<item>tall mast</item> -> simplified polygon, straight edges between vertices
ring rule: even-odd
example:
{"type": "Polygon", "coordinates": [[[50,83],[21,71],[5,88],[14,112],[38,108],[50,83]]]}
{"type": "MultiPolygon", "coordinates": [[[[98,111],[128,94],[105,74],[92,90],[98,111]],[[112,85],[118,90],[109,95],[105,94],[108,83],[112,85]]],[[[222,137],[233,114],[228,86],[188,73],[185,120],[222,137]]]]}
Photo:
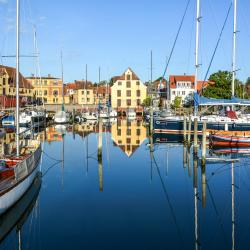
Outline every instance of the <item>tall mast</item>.
{"type": "Polygon", "coordinates": [[[233,50],[232,67],[232,97],[234,97],[235,93],[235,85],[236,69],[236,42],[237,26],[237,0],[234,0],[234,13],[233,36],[233,50]]]}
{"type": "Polygon", "coordinates": [[[17,0],[16,3],[16,148],[16,154],[18,158],[20,150],[19,147],[19,109],[19,40],[20,42],[19,33],[19,10],[20,12],[19,0],[17,0]]]}
{"type": "Polygon", "coordinates": [[[87,84],[88,70],[87,64],[86,63],[85,73],[85,77],[86,77],[84,90],[85,96],[85,106],[87,103],[87,92],[86,87],[87,89],[87,84]]]}
{"type": "MultiPolygon", "coordinates": [[[[196,3],[196,34],[195,51],[195,87],[195,93],[197,93],[197,86],[198,78],[199,60],[198,56],[199,48],[199,38],[200,20],[200,0],[197,0],[196,3]]],[[[194,112],[195,116],[197,112],[197,107],[195,104],[194,108],[195,108],[194,112]]]]}
{"type": "MultiPolygon", "coordinates": [[[[150,56],[150,80],[151,92],[151,96],[150,111],[150,132],[152,136],[153,130],[153,95],[152,91],[153,87],[152,89],[153,81],[153,54],[151,49],[150,56]]],[[[164,79],[161,79],[160,82],[161,85],[161,81],[164,79]]]]}
{"type": "Polygon", "coordinates": [[[64,81],[63,66],[63,54],[61,50],[61,70],[62,84],[62,111],[64,111],[64,81]]]}

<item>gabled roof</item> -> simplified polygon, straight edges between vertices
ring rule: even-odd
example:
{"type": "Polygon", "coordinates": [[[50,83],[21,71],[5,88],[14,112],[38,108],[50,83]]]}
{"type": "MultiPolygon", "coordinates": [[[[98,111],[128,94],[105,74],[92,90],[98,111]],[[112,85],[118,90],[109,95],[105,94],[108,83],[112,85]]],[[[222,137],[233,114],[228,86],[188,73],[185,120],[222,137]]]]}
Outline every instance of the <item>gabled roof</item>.
{"type": "Polygon", "coordinates": [[[91,81],[87,81],[87,84],[86,81],[82,80],[76,80],[75,83],[76,86],[76,90],[85,89],[92,89],[94,88],[92,83],[91,81]]]}
{"type": "Polygon", "coordinates": [[[170,88],[176,88],[176,83],[179,82],[191,82],[192,86],[193,87],[194,87],[195,77],[194,75],[171,75],[169,76],[170,88]]]}
{"type": "Polygon", "coordinates": [[[139,78],[130,67],[120,76],[116,76],[111,78],[113,81],[114,82],[118,81],[119,80],[126,80],[126,73],[129,69],[130,72],[131,70],[132,76],[131,80],[140,80],[139,78]]]}
{"type": "MultiPolygon", "coordinates": [[[[10,79],[9,84],[11,87],[15,87],[16,83],[16,69],[12,67],[1,65],[0,66],[0,70],[5,70],[7,73],[10,79]]],[[[23,77],[23,76],[19,71],[19,86],[20,88],[33,89],[33,86],[29,83],[27,79],[23,77]]]]}

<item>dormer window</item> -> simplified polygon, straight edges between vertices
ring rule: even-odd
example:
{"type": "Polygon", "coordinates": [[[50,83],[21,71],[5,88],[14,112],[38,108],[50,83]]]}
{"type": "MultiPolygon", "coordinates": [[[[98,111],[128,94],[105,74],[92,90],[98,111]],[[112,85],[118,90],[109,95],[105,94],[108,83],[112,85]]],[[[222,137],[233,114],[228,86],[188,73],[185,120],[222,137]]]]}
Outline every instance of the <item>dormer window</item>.
{"type": "Polygon", "coordinates": [[[127,80],[131,80],[131,75],[129,74],[126,75],[127,79],[127,80]]]}

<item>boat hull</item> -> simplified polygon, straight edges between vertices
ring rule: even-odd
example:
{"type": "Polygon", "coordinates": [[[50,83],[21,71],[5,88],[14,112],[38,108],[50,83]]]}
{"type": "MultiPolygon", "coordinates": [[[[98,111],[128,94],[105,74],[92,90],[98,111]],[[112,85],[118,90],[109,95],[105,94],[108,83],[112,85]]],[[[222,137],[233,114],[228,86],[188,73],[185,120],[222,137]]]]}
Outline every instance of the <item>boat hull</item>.
{"type": "Polygon", "coordinates": [[[250,147],[250,137],[233,136],[221,135],[212,135],[210,139],[211,145],[214,147],[250,147]]]}
{"type": "MultiPolygon", "coordinates": [[[[155,119],[154,122],[154,130],[159,133],[170,132],[172,131],[175,132],[183,133],[183,120],[177,120],[159,119],[155,119]]],[[[210,122],[206,122],[207,128],[209,130],[219,130],[238,131],[250,131],[250,123],[234,123],[210,122]]],[[[202,133],[203,121],[198,121],[198,133],[202,133]]],[[[191,129],[193,132],[194,128],[194,124],[192,121],[191,129]]]]}
{"type": "Polygon", "coordinates": [[[41,155],[41,146],[40,144],[36,150],[35,150],[33,154],[26,158],[22,161],[15,167],[18,171],[15,173],[17,181],[10,186],[0,191],[0,215],[4,213],[18,201],[25,193],[33,182],[36,175],[39,170],[38,165],[41,155]]]}

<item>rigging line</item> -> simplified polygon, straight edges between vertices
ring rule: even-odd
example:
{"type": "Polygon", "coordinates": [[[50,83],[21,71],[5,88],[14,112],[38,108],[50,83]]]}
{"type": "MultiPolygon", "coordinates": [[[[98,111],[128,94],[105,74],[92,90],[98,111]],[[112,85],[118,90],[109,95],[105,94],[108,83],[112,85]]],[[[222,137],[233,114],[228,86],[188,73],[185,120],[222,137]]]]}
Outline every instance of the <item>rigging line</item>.
{"type": "Polygon", "coordinates": [[[175,215],[173,207],[170,201],[170,199],[166,188],[161,175],[160,172],[159,167],[155,159],[154,154],[153,155],[153,160],[155,164],[160,180],[162,185],[165,196],[167,199],[167,203],[168,201],[169,206],[174,222],[177,229],[178,234],[180,239],[181,239],[181,242],[183,242],[183,237],[182,237],[180,229],[178,225],[176,216],[175,215]]]}
{"type": "Polygon", "coordinates": [[[59,160],[55,158],[52,157],[43,150],[42,153],[50,159],[55,161],[59,162],[63,161],[61,159],[59,160]]]}
{"type": "Polygon", "coordinates": [[[58,165],[59,166],[61,165],[59,165],[61,161],[59,161],[54,163],[49,167],[48,167],[46,171],[45,170],[42,176],[44,179],[44,175],[45,177],[49,171],[54,167],[58,165]]]}
{"type": "Polygon", "coordinates": [[[165,76],[173,53],[178,39],[181,29],[183,25],[184,20],[189,6],[191,1],[192,0],[188,0],[188,1],[185,8],[184,15],[182,17],[181,22],[179,27],[175,38],[174,43],[169,56],[167,62],[162,78],[160,81],[160,83],[161,83],[165,76]]]}
{"type": "Polygon", "coordinates": [[[200,92],[200,96],[202,94],[204,86],[204,84],[206,80],[212,64],[216,53],[221,40],[222,35],[226,25],[233,3],[231,2],[227,12],[227,14],[222,27],[221,31],[219,35],[219,37],[217,41],[216,46],[213,53],[207,70],[203,81],[202,84],[202,88],[200,92]]]}
{"type": "Polygon", "coordinates": [[[221,217],[218,210],[216,206],[216,204],[213,197],[211,190],[208,183],[207,182],[207,186],[209,193],[210,199],[211,197],[212,204],[214,208],[214,209],[219,221],[219,224],[221,228],[223,235],[223,237],[225,241],[226,248],[228,248],[226,235],[223,224],[221,217]]]}

